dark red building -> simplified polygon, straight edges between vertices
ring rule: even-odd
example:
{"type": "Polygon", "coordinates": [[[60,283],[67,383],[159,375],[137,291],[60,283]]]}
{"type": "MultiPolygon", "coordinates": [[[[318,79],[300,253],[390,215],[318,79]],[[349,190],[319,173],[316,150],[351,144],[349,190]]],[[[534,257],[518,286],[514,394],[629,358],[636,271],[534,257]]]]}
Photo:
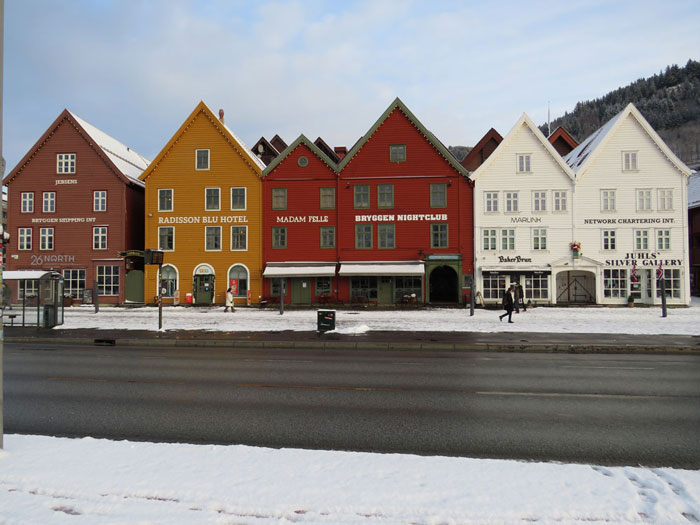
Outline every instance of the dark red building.
{"type": "MultiPolygon", "coordinates": [[[[122,258],[120,252],[143,249],[144,227],[144,185],[137,178],[150,162],[128,147],[68,111],[64,110],[13,170],[3,180],[8,189],[8,231],[11,236],[7,249],[7,270],[56,270],[64,276],[64,292],[80,300],[90,297],[93,281],[97,281],[100,301],[106,303],[123,303],[128,300],[143,302],[143,282],[142,259],[122,258]]],[[[37,291],[27,289],[29,282],[22,282],[13,290],[11,299],[14,303],[23,299],[25,293],[33,295],[37,291]]]]}
{"type": "Polygon", "coordinates": [[[289,279],[289,302],[302,304],[327,300],[351,303],[393,304],[402,302],[459,304],[470,286],[473,267],[472,187],[467,171],[398,98],[337,165],[316,146],[302,136],[267,167],[263,180],[264,251],[266,285],[270,295],[277,295],[270,279],[289,279]]]}

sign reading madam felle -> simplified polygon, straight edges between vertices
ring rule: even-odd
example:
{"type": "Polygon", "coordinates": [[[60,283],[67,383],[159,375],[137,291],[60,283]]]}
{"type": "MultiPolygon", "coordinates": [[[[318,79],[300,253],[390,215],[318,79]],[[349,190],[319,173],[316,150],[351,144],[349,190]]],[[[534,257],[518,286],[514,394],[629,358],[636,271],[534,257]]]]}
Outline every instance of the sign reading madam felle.
{"type": "Polygon", "coordinates": [[[629,253],[626,253],[624,259],[609,259],[604,262],[606,266],[620,267],[627,266],[631,267],[636,263],[638,267],[655,267],[660,264],[663,266],[682,266],[683,262],[682,259],[661,259],[662,255],[657,252],[633,252],[629,253]]]}

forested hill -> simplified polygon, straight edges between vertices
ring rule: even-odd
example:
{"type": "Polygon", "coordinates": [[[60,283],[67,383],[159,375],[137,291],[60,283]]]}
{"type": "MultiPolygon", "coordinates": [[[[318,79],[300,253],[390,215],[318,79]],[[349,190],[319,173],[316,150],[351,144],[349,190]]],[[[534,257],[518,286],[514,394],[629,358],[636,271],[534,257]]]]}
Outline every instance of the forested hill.
{"type": "MultiPolygon", "coordinates": [[[[562,125],[579,143],[622,110],[631,101],[674,152],[687,164],[696,164],[700,159],[700,61],[689,60],[683,68],[676,65],[669,66],[663,71],[649,78],[638,80],[625,87],[619,88],[598,99],[578,103],[573,111],[551,122],[551,131],[562,125]]],[[[547,136],[547,123],[539,128],[547,136]]]]}

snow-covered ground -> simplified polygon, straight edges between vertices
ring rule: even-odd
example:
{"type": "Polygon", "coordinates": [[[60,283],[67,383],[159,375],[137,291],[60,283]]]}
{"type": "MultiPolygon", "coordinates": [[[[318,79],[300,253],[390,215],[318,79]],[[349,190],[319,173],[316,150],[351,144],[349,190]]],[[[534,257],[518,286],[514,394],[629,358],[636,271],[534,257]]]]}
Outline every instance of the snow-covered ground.
{"type": "MultiPolygon", "coordinates": [[[[667,308],[667,317],[663,319],[661,307],[594,307],[566,308],[546,307],[532,308],[513,316],[514,323],[500,322],[498,317],[503,311],[476,309],[474,317],[470,317],[469,310],[459,309],[336,310],[336,331],[340,333],[359,333],[384,330],[405,331],[432,331],[481,332],[513,331],[522,332],[573,333],[681,334],[700,335],[700,298],[694,297],[690,308],[667,308]]],[[[316,331],[317,315],[315,310],[286,310],[281,316],[278,309],[237,308],[235,313],[226,313],[220,308],[164,307],[163,312],[163,329],[231,331],[276,331],[291,330],[316,331]]],[[[102,307],[97,315],[92,306],[65,308],[65,322],[60,328],[145,329],[158,330],[158,310],[154,307],[132,308],[102,307]]]]}
{"type": "Polygon", "coordinates": [[[221,525],[289,523],[306,524],[554,524],[691,524],[700,522],[700,472],[666,468],[606,467],[440,457],[224,446],[140,443],[136,442],[9,435],[0,454],[0,524],[217,524],[221,525]]]}
{"type": "MultiPolygon", "coordinates": [[[[460,458],[223,446],[170,444],[10,435],[5,437],[5,450],[0,452],[0,524],[86,523],[241,524],[295,523],[306,524],[509,524],[513,523],[598,524],[623,523],[700,524],[700,472],[665,468],[607,467],[460,458]]],[[[371,330],[500,331],[579,332],[655,334],[700,334],[700,302],[695,298],[690,308],[671,308],[663,319],[660,308],[534,308],[515,316],[513,325],[498,321],[499,311],[477,309],[473,318],[467,310],[439,309],[393,311],[337,310],[337,332],[362,333],[371,330]]],[[[232,314],[216,308],[165,308],[164,328],[249,331],[316,330],[316,310],[288,310],[282,315],[272,309],[239,308],[232,314]]],[[[97,315],[90,307],[67,308],[64,328],[157,329],[157,308],[102,308],[97,315]]]]}

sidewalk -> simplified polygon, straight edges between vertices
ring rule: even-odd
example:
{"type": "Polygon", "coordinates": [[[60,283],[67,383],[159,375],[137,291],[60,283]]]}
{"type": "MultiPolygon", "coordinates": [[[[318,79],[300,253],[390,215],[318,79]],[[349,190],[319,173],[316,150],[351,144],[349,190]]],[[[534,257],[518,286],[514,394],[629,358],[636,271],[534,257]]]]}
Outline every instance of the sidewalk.
{"type": "Polygon", "coordinates": [[[4,340],[9,343],[31,343],[133,346],[251,348],[347,350],[455,351],[460,352],[490,351],[501,352],[618,353],[668,353],[700,355],[700,335],[596,334],[513,332],[502,333],[431,331],[371,331],[359,334],[325,333],[293,330],[277,331],[238,331],[170,330],[165,331],[106,329],[47,329],[4,327],[4,340]]]}

